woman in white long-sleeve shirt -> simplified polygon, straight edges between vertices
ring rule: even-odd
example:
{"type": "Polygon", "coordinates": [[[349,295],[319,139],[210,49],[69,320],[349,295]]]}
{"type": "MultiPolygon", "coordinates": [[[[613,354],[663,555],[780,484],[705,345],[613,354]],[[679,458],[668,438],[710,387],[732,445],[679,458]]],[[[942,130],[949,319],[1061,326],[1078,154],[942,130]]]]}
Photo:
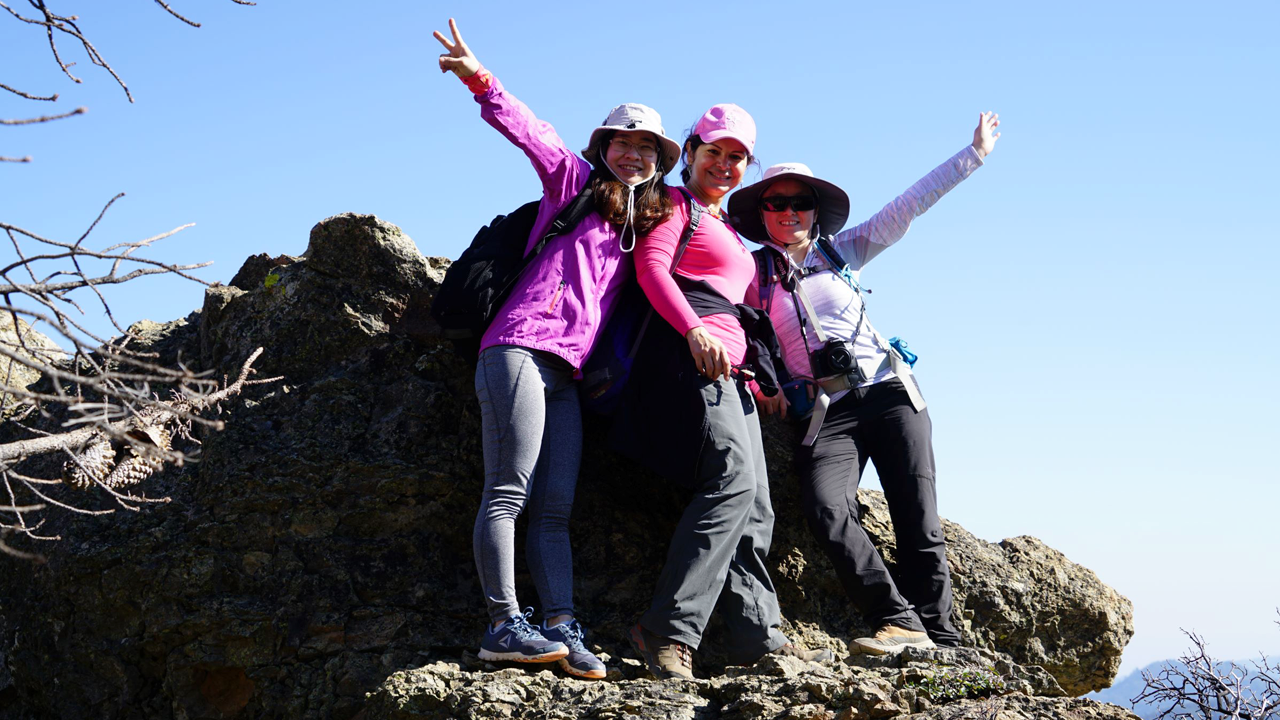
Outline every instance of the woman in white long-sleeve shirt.
{"type": "MultiPolygon", "coordinates": [[[[730,199],[729,213],[739,233],[766,246],[757,252],[759,279],[746,301],[770,312],[791,377],[811,380],[815,404],[799,453],[803,512],[814,535],[829,556],[850,599],[877,633],[854,641],[855,650],[879,654],[911,647],[957,646],[962,638],[951,622],[952,595],[943,534],[937,510],[930,418],[908,363],[868,322],[860,280],[862,267],[905,234],[912,221],[983,164],[999,135],[995,113],[982,113],[971,144],[939,166],[871,218],[849,230],[839,231],[849,216],[849,196],[836,185],[816,177],[801,163],[769,167],[761,182],[742,189],[730,199]],[[900,580],[896,583],[857,519],[856,489],[868,458],[876,464],[895,529],[900,580]]],[[[781,396],[757,399],[768,412],[785,412],[788,402],[781,396]]]]}

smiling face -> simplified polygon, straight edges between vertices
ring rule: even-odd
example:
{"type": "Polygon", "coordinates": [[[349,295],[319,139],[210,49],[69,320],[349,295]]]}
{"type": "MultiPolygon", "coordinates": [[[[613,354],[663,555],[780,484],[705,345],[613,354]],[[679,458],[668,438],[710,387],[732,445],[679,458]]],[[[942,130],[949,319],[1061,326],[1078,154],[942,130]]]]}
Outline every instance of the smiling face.
{"type": "MultiPolygon", "coordinates": [[[[763,223],[771,239],[780,244],[786,246],[807,242],[816,216],[816,208],[800,212],[789,206],[785,210],[779,211],[760,210],[763,223]]],[[[814,193],[810,187],[804,183],[787,177],[774,183],[761,193],[762,204],[767,200],[797,197],[812,201],[814,193]]]]}
{"type": "Polygon", "coordinates": [[[646,181],[656,174],[656,165],[661,146],[652,133],[641,131],[617,131],[604,148],[604,159],[606,164],[624,184],[633,186],[646,181]]]}
{"type": "Polygon", "coordinates": [[[685,185],[704,202],[717,203],[740,183],[750,158],[748,151],[742,143],[731,138],[723,138],[712,142],[702,144],[693,151],[690,163],[690,179],[685,185]]]}

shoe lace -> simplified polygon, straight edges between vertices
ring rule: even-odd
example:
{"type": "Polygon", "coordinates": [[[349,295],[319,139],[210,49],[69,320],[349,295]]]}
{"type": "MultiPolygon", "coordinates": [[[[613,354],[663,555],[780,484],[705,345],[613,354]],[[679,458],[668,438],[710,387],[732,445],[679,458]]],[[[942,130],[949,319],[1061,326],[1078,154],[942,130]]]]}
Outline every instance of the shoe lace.
{"type": "Polygon", "coordinates": [[[575,620],[563,625],[563,634],[566,646],[573,652],[585,652],[586,650],[584,642],[585,632],[581,625],[575,620]]]}
{"type": "Polygon", "coordinates": [[[666,649],[674,655],[674,659],[686,668],[692,669],[692,652],[690,647],[682,642],[671,640],[666,645],[666,649]]]}
{"type": "Polygon", "coordinates": [[[683,666],[692,669],[692,658],[691,649],[689,646],[679,642],[675,643],[677,653],[677,657],[683,666]]]}
{"type": "Polygon", "coordinates": [[[529,621],[533,614],[533,607],[528,607],[525,611],[523,615],[513,615],[509,622],[509,626],[513,635],[520,641],[526,641],[540,635],[529,621]]]}

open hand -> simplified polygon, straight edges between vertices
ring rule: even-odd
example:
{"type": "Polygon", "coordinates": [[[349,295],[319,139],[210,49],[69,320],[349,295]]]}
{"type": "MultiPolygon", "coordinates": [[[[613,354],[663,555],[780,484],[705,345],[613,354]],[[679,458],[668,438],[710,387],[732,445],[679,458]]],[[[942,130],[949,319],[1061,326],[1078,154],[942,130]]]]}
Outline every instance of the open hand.
{"type": "Polygon", "coordinates": [[[451,43],[440,31],[436,31],[432,34],[448,51],[439,56],[439,65],[442,72],[452,71],[460,78],[465,78],[474,75],[481,67],[479,62],[461,37],[454,19],[450,17],[449,24],[453,39],[451,43]]]}
{"type": "Polygon", "coordinates": [[[692,356],[699,371],[706,377],[713,380],[722,376],[728,381],[731,365],[727,352],[720,340],[711,335],[703,326],[697,326],[688,331],[686,336],[692,356]]]}
{"type": "Polygon", "coordinates": [[[1000,133],[994,131],[1000,124],[997,113],[991,112],[985,112],[980,114],[979,124],[975,130],[972,145],[978,153],[980,158],[984,158],[993,150],[996,140],[1000,137],[1000,133]]]}

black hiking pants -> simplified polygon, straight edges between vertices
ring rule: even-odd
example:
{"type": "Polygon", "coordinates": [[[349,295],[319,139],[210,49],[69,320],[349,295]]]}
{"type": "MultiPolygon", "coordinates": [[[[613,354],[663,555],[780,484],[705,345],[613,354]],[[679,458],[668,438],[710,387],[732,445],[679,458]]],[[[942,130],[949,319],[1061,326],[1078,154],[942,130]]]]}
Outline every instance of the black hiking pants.
{"type": "Polygon", "coordinates": [[[931,439],[931,423],[926,409],[916,413],[899,379],[852,390],[830,407],[813,447],[801,447],[797,456],[800,467],[802,507],[811,531],[830,559],[850,599],[874,630],[889,624],[913,630],[925,630],[938,646],[958,646],[962,639],[950,620],[953,598],[943,534],[937,509],[934,458],[931,439]],[[859,522],[856,493],[867,459],[876,465],[896,533],[897,583],[859,522]]]}

